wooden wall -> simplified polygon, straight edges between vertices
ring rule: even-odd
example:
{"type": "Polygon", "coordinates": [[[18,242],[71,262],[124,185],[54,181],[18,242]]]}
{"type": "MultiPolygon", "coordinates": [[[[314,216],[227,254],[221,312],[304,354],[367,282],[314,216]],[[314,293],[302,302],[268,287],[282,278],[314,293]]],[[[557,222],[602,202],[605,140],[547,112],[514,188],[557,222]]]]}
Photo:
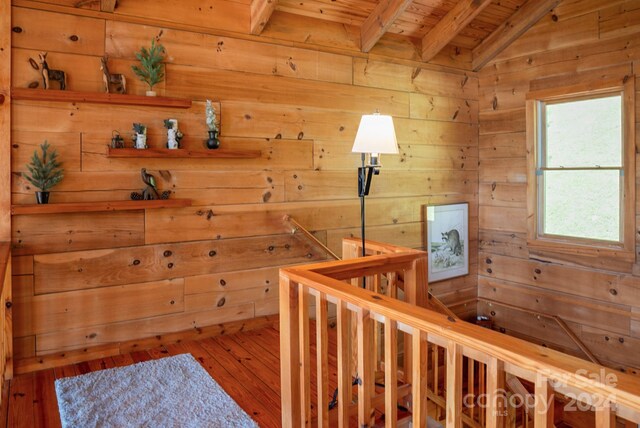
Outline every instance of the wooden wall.
{"type": "MultiPolygon", "coordinates": [[[[478,313],[493,316],[499,328],[509,333],[579,355],[583,355],[554,321],[536,314],[542,312],[560,316],[602,362],[615,367],[637,368],[640,341],[640,266],[599,259],[590,261],[577,259],[553,260],[531,253],[527,247],[525,111],[525,94],[530,90],[610,77],[620,79],[639,74],[640,46],[640,1],[564,0],[555,10],[514,43],[493,62],[479,73],[480,96],[479,179],[479,297],[499,303],[479,302],[478,313]],[[504,303],[529,309],[534,313],[524,313],[503,305],[504,303]]],[[[640,214],[640,205],[635,212],[640,214]]]]}
{"type": "Polygon", "coordinates": [[[377,109],[394,117],[401,155],[383,157],[383,173],[375,178],[367,205],[368,238],[411,247],[423,246],[422,207],[427,204],[470,202],[471,275],[431,286],[437,296],[463,315],[475,314],[478,219],[478,79],[474,73],[446,67],[468,65],[468,59],[442,54],[431,67],[414,61],[416,48],[395,36],[385,37],[369,56],[359,52],[353,38],[358,29],[276,13],[261,37],[249,36],[249,2],[187,0],[181,2],[143,0],[122,2],[114,14],[71,7],[73,0],[13,1],[12,86],[25,87],[40,77],[28,62],[42,50],[49,51],[49,67],[66,69],[70,90],[101,91],[100,55],[109,54],[111,71],[126,74],[130,93],[142,94],[145,89],[130,70],[135,51],[159,34],[168,52],[166,81],[157,87],[161,95],[193,99],[193,108],[183,109],[14,100],[12,112],[12,200],[14,204],[33,203],[33,188],[19,175],[32,152],[45,138],[59,150],[66,170],[65,179],[52,193],[52,202],[122,200],[141,188],[140,167],[146,167],[156,176],[161,190],[172,189],[172,197],[193,199],[193,206],[186,208],[113,212],[14,216],[12,220],[15,348],[18,370],[29,370],[80,353],[80,358],[119,352],[119,344],[244,319],[277,313],[277,267],[326,258],[304,238],[293,236],[282,218],[288,213],[339,253],[342,236],[359,236],[359,203],[356,197],[356,169],[360,156],[349,153],[361,115],[377,109]],[[204,102],[207,97],[219,103],[223,147],[262,150],[260,159],[119,159],[106,157],[112,129],[128,135],[133,121],[149,125],[149,145],[160,148],[164,143],[162,119],[178,118],[188,148],[201,148],[206,136],[204,102]]]}

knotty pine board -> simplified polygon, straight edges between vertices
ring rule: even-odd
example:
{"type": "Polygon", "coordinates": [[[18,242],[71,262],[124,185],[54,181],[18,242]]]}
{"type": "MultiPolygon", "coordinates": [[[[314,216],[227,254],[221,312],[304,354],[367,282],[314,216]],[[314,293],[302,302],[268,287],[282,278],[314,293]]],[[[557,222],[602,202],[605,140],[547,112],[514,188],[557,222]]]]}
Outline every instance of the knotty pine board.
{"type": "Polygon", "coordinates": [[[63,160],[65,172],[71,172],[80,170],[81,137],[80,133],[71,132],[67,133],[37,132],[23,131],[15,131],[11,133],[11,172],[27,172],[26,165],[30,162],[34,151],[40,152],[40,146],[46,140],[58,153],[59,159],[63,160]]]}
{"type": "MultiPolygon", "coordinates": [[[[167,29],[163,31],[162,40],[163,45],[171,55],[168,61],[172,64],[190,65],[195,64],[207,68],[246,72],[348,84],[352,83],[352,57],[303,49],[275,44],[202,34],[185,31],[167,29]]],[[[113,57],[135,60],[134,53],[152,37],[158,33],[158,28],[121,22],[108,21],[106,27],[107,39],[105,52],[113,57]]]]}
{"type": "MultiPolygon", "coordinates": [[[[14,216],[13,221],[12,239],[13,243],[12,252],[18,256],[105,248],[135,246],[144,244],[144,215],[141,211],[123,212],[73,213],[65,214],[51,214],[43,216],[25,215],[14,216]]],[[[55,202],[61,202],[54,193],[55,202]]]]}
{"type": "Polygon", "coordinates": [[[273,236],[183,243],[151,245],[135,247],[62,253],[34,256],[35,289],[37,294],[134,283],[233,270],[290,264],[318,260],[325,257],[319,251],[289,235],[277,235],[273,236]]]}
{"type": "Polygon", "coordinates": [[[513,132],[515,133],[495,134],[490,134],[479,137],[478,144],[478,151],[479,155],[483,160],[501,158],[526,158],[526,136],[525,132],[513,132]]]}
{"type": "Polygon", "coordinates": [[[504,302],[530,310],[556,315],[565,320],[600,328],[606,327],[608,331],[624,334],[630,334],[631,310],[629,306],[596,301],[587,298],[526,286],[516,283],[480,276],[478,296],[484,298],[500,302],[504,302]]]}
{"type": "Polygon", "coordinates": [[[140,317],[135,320],[91,326],[81,326],[77,328],[37,335],[36,351],[38,355],[47,354],[66,350],[145,338],[179,332],[201,327],[240,320],[254,318],[253,303],[244,303],[236,306],[227,306],[210,310],[190,312],[183,312],[152,317],[140,317]]]}
{"type": "Polygon", "coordinates": [[[12,256],[12,273],[15,277],[15,275],[29,275],[33,274],[33,256],[12,256]]]}
{"type": "Polygon", "coordinates": [[[60,331],[92,325],[97,325],[157,316],[184,311],[184,279],[175,279],[98,288],[87,290],[79,290],[22,297],[15,302],[16,306],[14,313],[14,330],[17,337],[56,331],[60,331]]]}
{"type": "MultiPolygon", "coordinates": [[[[478,170],[478,146],[438,146],[422,144],[399,142],[399,155],[383,155],[380,160],[383,166],[382,173],[389,170],[417,171],[434,170],[478,170]]],[[[343,170],[354,171],[361,163],[361,158],[359,154],[351,152],[351,145],[340,142],[314,140],[314,164],[318,170],[343,170]]]]}
{"type": "Polygon", "coordinates": [[[493,230],[480,228],[479,233],[479,250],[488,252],[492,254],[511,255],[522,258],[529,258],[529,253],[526,243],[526,233],[518,233],[504,232],[493,230]]]}
{"type": "Polygon", "coordinates": [[[520,208],[526,208],[526,184],[520,183],[505,183],[501,182],[483,183],[479,183],[479,203],[484,206],[494,206],[520,208]]]}
{"type": "Polygon", "coordinates": [[[478,119],[478,101],[470,99],[458,99],[452,98],[410,93],[410,118],[438,121],[448,121],[468,123],[477,123],[478,119]]]}
{"type": "MultiPolygon", "coordinates": [[[[251,234],[252,230],[244,230],[243,223],[236,223],[235,217],[241,218],[251,224],[254,232],[265,233],[272,231],[281,233],[290,231],[292,227],[283,221],[284,215],[289,215],[298,222],[314,232],[345,227],[357,228],[360,224],[360,209],[359,200],[326,200],[320,205],[316,201],[262,205],[203,206],[159,211],[148,211],[146,215],[147,243],[211,239],[217,239],[218,235],[228,237],[240,234],[251,234]]],[[[370,227],[423,221],[423,206],[429,204],[457,203],[469,201],[469,212],[476,212],[477,206],[473,195],[457,194],[449,194],[438,196],[399,198],[371,198],[366,201],[367,226],[370,227]]]]}
{"type": "Polygon", "coordinates": [[[22,31],[12,33],[12,47],[31,49],[50,52],[46,59],[51,69],[63,69],[65,64],[56,60],[56,53],[61,52],[97,56],[104,55],[105,31],[105,20],[74,16],[66,14],[55,13],[31,9],[12,7],[12,27],[20,27],[22,31]]]}
{"type": "Polygon", "coordinates": [[[277,288],[279,279],[279,267],[263,268],[235,271],[193,276],[189,276],[185,278],[185,295],[195,295],[203,293],[218,292],[229,290],[236,291],[243,290],[247,288],[254,288],[257,286],[277,288]]]}

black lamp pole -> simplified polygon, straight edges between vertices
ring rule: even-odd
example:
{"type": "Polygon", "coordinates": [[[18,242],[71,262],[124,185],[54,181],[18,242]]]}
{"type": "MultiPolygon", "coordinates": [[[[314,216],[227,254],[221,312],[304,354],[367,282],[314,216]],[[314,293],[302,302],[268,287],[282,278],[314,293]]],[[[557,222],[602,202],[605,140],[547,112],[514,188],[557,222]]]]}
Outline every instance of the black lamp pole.
{"type": "MultiPolygon", "coordinates": [[[[362,253],[362,257],[366,257],[365,240],[365,198],[369,193],[372,177],[374,175],[379,175],[379,169],[374,165],[365,165],[365,160],[366,154],[361,152],[361,167],[358,168],[358,193],[360,198],[361,218],[362,253]]],[[[366,288],[366,278],[363,276],[363,288],[366,288]]]]}

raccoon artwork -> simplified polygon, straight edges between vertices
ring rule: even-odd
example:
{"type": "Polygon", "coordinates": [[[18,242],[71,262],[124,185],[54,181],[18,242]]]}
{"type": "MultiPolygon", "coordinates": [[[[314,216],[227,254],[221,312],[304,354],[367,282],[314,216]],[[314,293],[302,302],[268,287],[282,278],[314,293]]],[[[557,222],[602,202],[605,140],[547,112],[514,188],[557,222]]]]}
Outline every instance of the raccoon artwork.
{"type": "Polygon", "coordinates": [[[454,255],[458,256],[462,254],[463,248],[460,239],[460,235],[457,229],[453,229],[446,232],[441,233],[442,239],[445,243],[446,248],[448,248],[454,255]]]}

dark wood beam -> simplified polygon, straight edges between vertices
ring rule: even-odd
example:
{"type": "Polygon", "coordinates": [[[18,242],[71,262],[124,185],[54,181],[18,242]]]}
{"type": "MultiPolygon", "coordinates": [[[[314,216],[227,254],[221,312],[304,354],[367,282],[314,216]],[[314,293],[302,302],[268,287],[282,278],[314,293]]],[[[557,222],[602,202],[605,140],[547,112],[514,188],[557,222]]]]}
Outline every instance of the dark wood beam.
{"type": "Polygon", "coordinates": [[[259,35],[263,30],[267,24],[277,4],[277,0],[252,0],[250,8],[250,33],[254,35],[259,35]]]}
{"type": "Polygon", "coordinates": [[[115,9],[116,5],[116,0],[100,0],[100,10],[103,12],[108,12],[113,13],[115,9]]]}
{"type": "Polygon", "coordinates": [[[492,3],[492,0],[460,0],[449,13],[442,18],[422,39],[422,60],[426,62],[432,59],[448,44],[483,10],[492,3]]]}
{"type": "Polygon", "coordinates": [[[366,53],[370,51],[393,23],[405,10],[413,0],[381,0],[376,7],[364,22],[361,28],[361,51],[366,53]]]}
{"type": "Polygon", "coordinates": [[[543,16],[549,12],[559,4],[561,0],[529,0],[524,5],[511,16],[483,41],[480,45],[473,49],[473,55],[472,66],[475,71],[479,70],[525,32],[539,21],[543,16]]]}

